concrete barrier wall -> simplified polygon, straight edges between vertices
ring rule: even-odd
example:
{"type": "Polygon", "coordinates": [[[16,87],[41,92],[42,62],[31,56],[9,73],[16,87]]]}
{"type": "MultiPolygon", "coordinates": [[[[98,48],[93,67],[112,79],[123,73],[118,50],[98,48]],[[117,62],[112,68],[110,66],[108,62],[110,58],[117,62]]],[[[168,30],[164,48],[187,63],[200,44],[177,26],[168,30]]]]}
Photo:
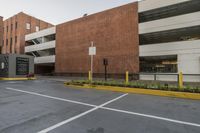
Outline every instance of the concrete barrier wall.
{"type": "Polygon", "coordinates": [[[144,0],[140,2],[139,3],[139,12],[142,12],[158,8],[169,6],[174,4],[178,4],[180,3],[190,1],[188,0],[144,0]]]}
{"type": "Polygon", "coordinates": [[[142,34],[156,32],[169,30],[183,28],[195,26],[198,26],[200,24],[200,20],[199,18],[200,14],[200,10],[199,12],[191,13],[177,16],[161,19],[148,22],[142,23],[139,24],[139,34],[142,34]]]}
{"type": "MultiPolygon", "coordinates": [[[[156,80],[159,81],[172,81],[177,82],[178,80],[178,76],[176,75],[169,75],[165,74],[167,75],[156,75],[156,80]]],[[[183,75],[183,81],[186,82],[200,82],[200,75],[183,75]]],[[[155,78],[154,74],[150,75],[142,74],[140,74],[139,79],[142,80],[147,80],[151,81],[155,80],[155,78]]]]}
{"type": "MultiPolygon", "coordinates": [[[[177,81],[177,75],[156,75],[156,80],[161,81],[177,81]]],[[[140,80],[155,80],[155,78],[154,74],[150,75],[140,74],[140,80]]]]}

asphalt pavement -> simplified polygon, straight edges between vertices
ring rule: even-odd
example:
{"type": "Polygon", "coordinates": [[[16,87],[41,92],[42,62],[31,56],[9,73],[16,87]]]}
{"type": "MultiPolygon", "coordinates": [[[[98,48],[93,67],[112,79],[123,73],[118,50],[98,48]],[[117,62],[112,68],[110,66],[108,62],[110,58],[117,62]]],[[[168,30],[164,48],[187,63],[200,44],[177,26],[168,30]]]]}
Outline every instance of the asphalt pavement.
{"type": "Polygon", "coordinates": [[[153,96],[148,95],[128,94],[107,91],[103,91],[83,89],[76,89],[64,86],[63,81],[52,80],[43,78],[43,79],[27,81],[0,81],[0,133],[43,133],[47,132],[54,133],[200,133],[200,101],[194,100],[189,100],[165,97],[153,96]]]}

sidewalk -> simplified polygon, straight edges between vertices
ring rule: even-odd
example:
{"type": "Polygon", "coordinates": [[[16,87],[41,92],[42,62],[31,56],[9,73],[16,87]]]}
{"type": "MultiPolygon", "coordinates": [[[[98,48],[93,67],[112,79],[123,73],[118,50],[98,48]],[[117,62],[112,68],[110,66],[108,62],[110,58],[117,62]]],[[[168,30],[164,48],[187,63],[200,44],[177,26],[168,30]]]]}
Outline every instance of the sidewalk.
{"type": "Polygon", "coordinates": [[[87,78],[81,77],[74,77],[60,76],[45,76],[37,75],[37,77],[36,75],[37,79],[47,80],[54,81],[62,82],[74,80],[83,80],[87,78]]]}

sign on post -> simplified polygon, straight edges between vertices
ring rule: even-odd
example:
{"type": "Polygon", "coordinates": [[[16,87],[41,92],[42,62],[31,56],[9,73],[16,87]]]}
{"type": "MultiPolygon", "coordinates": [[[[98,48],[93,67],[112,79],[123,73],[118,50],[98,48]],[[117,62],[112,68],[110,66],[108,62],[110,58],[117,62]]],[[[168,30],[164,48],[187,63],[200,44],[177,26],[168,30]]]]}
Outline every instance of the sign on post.
{"type": "Polygon", "coordinates": [[[91,57],[91,76],[90,77],[92,82],[93,78],[93,56],[96,55],[96,47],[94,47],[94,42],[92,40],[91,45],[91,47],[89,47],[89,54],[91,57]]]}
{"type": "Polygon", "coordinates": [[[105,81],[107,81],[107,69],[108,63],[108,59],[104,58],[103,60],[103,64],[105,68],[105,74],[104,72],[105,77],[105,81]]]}
{"type": "Polygon", "coordinates": [[[89,55],[96,55],[96,47],[92,46],[93,47],[89,47],[89,55]]]}
{"type": "Polygon", "coordinates": [[[108,64],[108,59],[104,58],[103,61],[104,66],[107,66],[108,64]]]}

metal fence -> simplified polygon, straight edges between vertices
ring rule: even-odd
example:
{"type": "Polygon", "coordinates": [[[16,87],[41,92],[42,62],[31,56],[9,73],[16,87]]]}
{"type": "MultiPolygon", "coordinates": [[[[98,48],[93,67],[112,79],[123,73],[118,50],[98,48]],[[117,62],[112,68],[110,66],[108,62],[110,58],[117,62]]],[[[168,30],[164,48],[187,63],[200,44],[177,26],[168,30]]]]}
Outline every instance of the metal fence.
{"type": "MultiPolygon", "coordinates": [[[[179,74],[172,74],[156,73],[140,73],[139,76],[139,80],[145,80],[160,81],[169,81],[178,82],[179,78],[179,74]]],[[[200,82],[200,74],[183,74],[183,81],[186,82],[200,82]]]]}
{"type": "MultiPolygon", "coordinates": [[[[175,73],[177,74],[172,74],[156,73],[138,73],[139,77],[138,81],[142,82],[153,83],[158,83],[172,85],[178,85],[179,83],[179,74],[175,73]]],[[[183,82],[184,86],[200,86],[200,74],[183,74],[183,82]]],[[[135,77],[134,75],[133,77],[135,77]]],[[[134,81],[133,79],[132,81],[134,81]]]]}

